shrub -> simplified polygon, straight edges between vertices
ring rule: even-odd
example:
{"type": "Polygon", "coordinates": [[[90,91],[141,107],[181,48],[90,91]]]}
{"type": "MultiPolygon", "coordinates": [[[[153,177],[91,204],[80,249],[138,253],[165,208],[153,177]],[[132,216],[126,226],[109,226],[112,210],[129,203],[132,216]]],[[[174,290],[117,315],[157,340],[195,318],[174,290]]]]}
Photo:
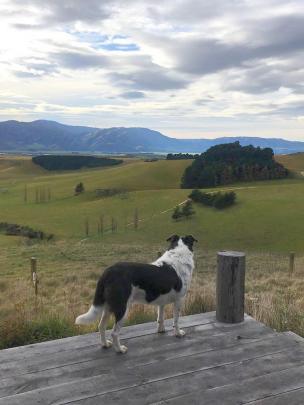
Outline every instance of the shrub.
{"type": "Polygon", "coordinates": [[[182,213],[180,207],[181,206],[176,206],[172,215],[172,219],[177,220],[181,218],[182,217],[182,213]]]}
{"type": "Polygon", "coordinates": [[[195,214],[195,212],[193,208],[193,204],[191,200],[189,200],[183,205],[182,210],[182,216],[186,216],[184,217],[189,218],[195,214]]]}
{"type": "Polygon", "coordinates": [[[228,192],[224,193],[220,192],[214,193],[206,193],[202,192],[199,190],[195,189],[190,193],[189,198],[193,201],[208,206],[212,206],[218,209],[222,209],[232,205],[234,204],[236,200],[236,196],[235,192],[228,192]]]}
{"type": "Polygon", "coordinates": [[[219,192],[214,199],[213,204],[214,207],[218,209],[223,209],[232,205],[235,203],[236,195],[234,192],[223,193],[219,192]]]}
{"type": "Polygon", "coordinates": [[[172,219],[177,220],[184,217],[188,219],[189,218],[195,214],[195,212],[193,208],[193,205],[192,201],[188,200],[182,207],[182,209],[180,206],[176,206],[172,215],[172,219]]]}
{"type": "Polygon", "coordinates": [[[77,184],[75,188],[75,195],[78,195],[84,192],[85,191],[84,186],[82,182],[81,182],[77,184]]]}

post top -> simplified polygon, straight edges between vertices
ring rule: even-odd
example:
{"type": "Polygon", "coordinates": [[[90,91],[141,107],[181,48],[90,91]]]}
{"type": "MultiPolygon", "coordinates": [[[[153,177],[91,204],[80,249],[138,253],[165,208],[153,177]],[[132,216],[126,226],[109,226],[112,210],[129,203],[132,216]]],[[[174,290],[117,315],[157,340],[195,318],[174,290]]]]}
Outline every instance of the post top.
{"type": "Polygon", "coordinates": [[[237,257],[244,257],[245,255],[245,253],[244,252],[232,251],[219,251],[217,254],[220,256],[237,257]]]}

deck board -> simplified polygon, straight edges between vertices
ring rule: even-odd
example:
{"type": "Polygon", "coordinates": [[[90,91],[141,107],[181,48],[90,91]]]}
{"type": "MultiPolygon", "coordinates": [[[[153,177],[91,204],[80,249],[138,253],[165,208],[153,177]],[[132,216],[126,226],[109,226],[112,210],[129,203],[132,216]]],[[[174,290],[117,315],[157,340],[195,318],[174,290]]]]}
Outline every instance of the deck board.
{"type": "MultiPolygon", "coordinates": [[[[284,403],[286,397],[289,405],[300,404],[304,388],[304,342],[297,335],[289,333],[278,333],[247,316],[244,322],[237,324],[225,324],[216,322],[214,312],[182,318],[182,323],[187,332],[186,338],[178,339],[173,336],[172,328],[164,335],[155,334],[155,322],[123,328],[122,338],[126,339],[130,351],[125,355],[117,355],[112,349],[104,350],[100,348],[99,337],[96,333],[0,351],[0,405],[75,404],[83,405],[108,404],[182,404],[190,402],[194,404],[232,404],[251,403],[264,405],[284,403]]],[[[173,321],[168,320],[168,327],[173,321]]]]}

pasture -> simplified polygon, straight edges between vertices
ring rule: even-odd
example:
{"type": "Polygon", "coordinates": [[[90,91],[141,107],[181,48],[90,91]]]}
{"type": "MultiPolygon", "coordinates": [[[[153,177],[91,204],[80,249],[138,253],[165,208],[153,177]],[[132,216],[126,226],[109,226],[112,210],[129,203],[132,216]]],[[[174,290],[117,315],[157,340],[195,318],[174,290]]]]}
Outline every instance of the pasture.
{"type": "MultiPolygon", "coordinates": [[[[56,235],[53,242],[39,242],[0,234],[1,253],[0,258],[0,317],[2,325],[0,339],[1,345],[18,344],[92,330],[73,327],[73,318],[89,304],[94,291],[96,280],[105,267],[118,260],[153,261],[158,253],[166,248],[166,238],[173,233],[185,234],[191,233],[199,239],[197,250],[197,270],[184,313],[198,312],[214,309],[214,276],[216,251],[224,249],[243,250],[248,254],[247,310],[257,318],[279,329],[289,328],[304,335],[304,301],[302,297],[303,280],[304,222],[304,182],[300,175],[290,179],[238,184],[221,188],[221,190],[235,190],[238,204],[221,212],[212,208],[194,205],[196,214],[193,218],[176,222],[171,219],[172,209],[187,198],[190,190],[179,189],[180,179],[184,169],[192,161],[186,160],[148,162],[138,159],[126,159],[123,165],[116,167],[64,172],[48,172],[33,164],[28,157],[9,156],[0,158],[0,222],[10,222],[28,226],[56,235]],[[32,255],[38,258],[39,294],[35,301],[30,278],[29,259],[32,255]],[[127,190],[124,194],[101,198],[96,197],[95,189],[117,188],[127,190]],[[288,254],[291,250],[296,252],[296,270],[292,277],[288,274],[288,254]],[[39,189],[50,190],[50,200],[42,203],[36,203],[36,194],[39,189]],[[85,185],[85,193],[74,196],[74,186],[81,181],[85,185]],[[134,226],[134,215],[136,209],[139,217],[138,230],[134,226]],[[28,331],[28,325],[35,325],[42,333],[28,331]],[[101,216],[103,220],[103,234],[97,232],[101,216]],[[112,233],[111,226],[114,218],[118,228],[112,233]],[[17,336],[18,330],[23,332],[17,336]]],[[[154,316],[150,308],[142,312],[136,309],[131,313],[129,322],[138,322],[154,316]]],[[[301,172],[303,156],[294,155],[296,162],[289,156],[285,163],[287,167],[301,172]]]]}

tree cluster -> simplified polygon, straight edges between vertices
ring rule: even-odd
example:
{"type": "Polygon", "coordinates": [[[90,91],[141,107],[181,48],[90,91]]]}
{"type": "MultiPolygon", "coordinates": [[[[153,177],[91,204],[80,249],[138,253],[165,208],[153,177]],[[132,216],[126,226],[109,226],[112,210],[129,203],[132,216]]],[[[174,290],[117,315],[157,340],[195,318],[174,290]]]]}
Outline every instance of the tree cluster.
{"type": "Polygon", "coordinates": [[[32,161],[47,170],[76,170],[80,169],[84,167],[88,168],[110,166],[121,164],[123,161],[120,159],[115,159],[103,157],[90,156],[82,155],[43,155],[39,156],[33,156],[32,161]]]}
{"type": "Polygon", "coordinates": [[[166,159],[169,160],[182,160],[191,159],[195,159],[199,157],[199,154],[180,153],[175,153],[177,154],[168,153],[166,159]]]}
{"type": "Polygon", "coordinates": [[[197,188],[218,186],[240,181],[267,180],[288,177],[288,171],[285,167],[274,160],[273,150],[270,148],[263,148],[251,146],[241,146],[239,142],[234,143],[224,144],[213,146],[194,160],[190,166],[186,168],[182,178],[181,188],[197,188]]]}
{"type": "Polygon", "coordinates": [[[236,199],[236,195],[234,191],[230,192],[222,193],[224,192],[208,193],[202,192],[199,190],[195,189],[190,193],[189,198],[193,201],[207,206],[211,206],[218,209],[223,209],[232,205],[235,204],[236,199]]]}
{"type": "Polygon", "coordinates": [[[188,200],[186,203],[181,206],[176,206],[172,215],[172,219],[177,220],[184,218],[188,219],[194,215],[195,213],[194,209],[193,208],[193,204],[191,200],[188,200]]]}

